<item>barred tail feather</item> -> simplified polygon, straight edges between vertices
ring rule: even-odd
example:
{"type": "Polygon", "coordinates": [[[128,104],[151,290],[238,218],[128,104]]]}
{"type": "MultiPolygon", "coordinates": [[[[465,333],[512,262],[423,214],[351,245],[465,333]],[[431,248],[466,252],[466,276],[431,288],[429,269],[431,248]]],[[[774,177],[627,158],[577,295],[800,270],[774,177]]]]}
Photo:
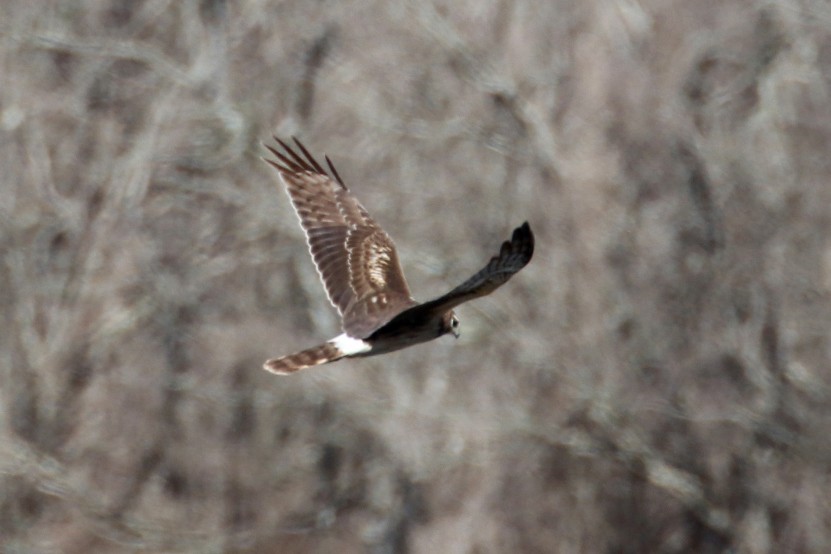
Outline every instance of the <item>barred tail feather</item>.
{"type": "Polygon", "coordinates": [[[318,365],[338,360],[346,355],[333,342],[328,342],[321,345],[290,355],[268,360],[264,363],[264,369],[278,375],[289,375],[294,373],[299,370],[318,365]]]}

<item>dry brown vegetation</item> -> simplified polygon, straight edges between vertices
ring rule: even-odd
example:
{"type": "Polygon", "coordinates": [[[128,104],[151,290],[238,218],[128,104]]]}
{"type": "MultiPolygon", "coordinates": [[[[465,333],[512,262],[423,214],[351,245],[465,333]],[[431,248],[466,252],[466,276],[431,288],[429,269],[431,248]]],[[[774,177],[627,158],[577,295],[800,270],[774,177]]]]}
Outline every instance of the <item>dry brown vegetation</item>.
{"type": "Polygon", "coordinates": [[[0,207],[0,549],[4,552],[496,553],[519,552],[830,552],[831,546],[830,432],[831,214],[831,7],[821,0],[617,0],[416,2],[117,1],[35,2],[9,0],[0,5],[2,203],[0,207]],[[461,308],[463,337],[278,379],[259,369],[264,359],[316,344],[338,332],[338,322],[316,278],[301,232],[274,171],[259,159],[271,134],[300,136],[315,153],[330,153],[345,180],[397,241],[413,292],[422,300],[441,293],[479,269],[515,225],[529,219],[537,234],[537,253],[529,267],[493,296],[461,308]]]}

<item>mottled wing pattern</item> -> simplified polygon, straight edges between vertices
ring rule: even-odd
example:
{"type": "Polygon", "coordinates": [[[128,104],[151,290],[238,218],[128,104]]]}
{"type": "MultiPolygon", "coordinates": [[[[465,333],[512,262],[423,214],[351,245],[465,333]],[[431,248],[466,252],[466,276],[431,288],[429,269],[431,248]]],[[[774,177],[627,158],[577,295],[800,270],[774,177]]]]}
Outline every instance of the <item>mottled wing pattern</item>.
{"type": "Polygon", "coordinates": [[[294,139],[300,154],[275,136],[283,152],[265,145],[278,160],[265,160],[278,170],[306,235],[309,248],[329,298],[342,315],[344,331],[355,337],[366,337],[401,311],[414,304],[392,240],[374,221],[363,207],[346,187],[329,158],[325,158],[329,169],[329,173],[312,157],[300,141],[294,139]]]}
{"type": "Polygon", "coordinates": [[[485,267],[469,279],[446,294],[434,300],[418,305],[410,310],[423,310],[435,313],[443,313],[463,303],[476,298],[488,295],[506,282],[526,265],[532,257],[534,249],[534,237],[529,225],[526,221],[513,231],[511,239],[503,243],[498,254],[492,258],[485,267]]]}
{"type": "Polygon", "coordinates": [[[352,288],[359,300],[350,305],[343,315],[344,330],[352,336],[366,338],[400,312],[416,303],[411,297],[392,242],[383,230],[376,226],[350,230],[347,239],[348,263],[350,270],[352,288]]]}

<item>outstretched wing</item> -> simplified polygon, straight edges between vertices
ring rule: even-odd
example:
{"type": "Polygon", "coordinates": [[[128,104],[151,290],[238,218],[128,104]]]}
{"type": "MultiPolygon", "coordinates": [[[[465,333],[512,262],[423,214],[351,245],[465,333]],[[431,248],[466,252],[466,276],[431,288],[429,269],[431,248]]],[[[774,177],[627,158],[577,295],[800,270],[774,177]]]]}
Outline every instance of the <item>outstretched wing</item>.
{"type": "Polygon", "coordinates": [[[387,234],[371,217],[347,188],[327,156],[328,172],[312,157],[300,141],[293,137],[300,154],[275,136],[283,152],[265,144],[277,160],[264,160],[277,169],[283,181],[306,236],[312,257],[331,303],[337,308],[342,318],[344,331],[354,337],[365,338],[400,312],[414,304],[392,240],[387,234]]]}
{"type": "Polygon", "coordinates": [[[534,247],[534,237],[529,225],[526,221],[513,231],[511,239],[503,243],[498,254],[492,258],[485,267],[469,279],[446,294],[434,300],[426,302],[408,310],[409,314],[416,310],[423,313],[444,313],[458,305],[478,297],[488,295],[506,282],[515,274],[528,264],[533,255],[534,247]]]}

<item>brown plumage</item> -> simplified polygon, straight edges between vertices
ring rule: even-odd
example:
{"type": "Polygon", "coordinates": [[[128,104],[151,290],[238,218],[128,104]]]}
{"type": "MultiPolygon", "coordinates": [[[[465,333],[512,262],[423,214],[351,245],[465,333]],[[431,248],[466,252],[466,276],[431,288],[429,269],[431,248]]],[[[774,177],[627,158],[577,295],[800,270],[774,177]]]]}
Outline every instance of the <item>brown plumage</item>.
{"type": "Polygon", "coordinates": [[[328,172],[313,158],[299,140],[294,139],[300,154],[275,136],[283,151],[265,145],[277,160],[265,159],[278,170],[305,233],[311,254],[328,296],[341,315],[344,333],[322,345],[289,356],[268,360],[263,367],[276,374],[289,374],[301,369],[347,357],[376,355],[434,339],[448,333],[458,337],[459,322],[452,308],[466,301],[489,294],[502,285],[530,261],[534,248],[534,237],[527,222],[515,229],[510,240],[504,242],[499,252],[482,270],[448,293],[434,300],[420,304],[413,299],[403,273],[393,241],[373,219],[347,188],[329,158],[325,156],[328,172]]]}

